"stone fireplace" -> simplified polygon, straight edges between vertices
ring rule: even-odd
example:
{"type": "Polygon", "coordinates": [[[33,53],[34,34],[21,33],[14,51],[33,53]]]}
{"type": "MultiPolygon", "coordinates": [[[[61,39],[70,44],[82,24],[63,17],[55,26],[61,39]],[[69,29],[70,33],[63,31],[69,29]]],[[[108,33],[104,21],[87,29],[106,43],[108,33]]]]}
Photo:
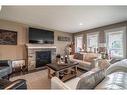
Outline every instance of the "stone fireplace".
{"type": "Polygon", "coordinates": [[[52,45],[48,46],[50,45],[46,46],[48,45],[27,45],[28,55],[28,71],[33,70],[40,67],[44,67],[47,63],[48,64],[52,63],[56,56],[56,47],[52,45]]]}

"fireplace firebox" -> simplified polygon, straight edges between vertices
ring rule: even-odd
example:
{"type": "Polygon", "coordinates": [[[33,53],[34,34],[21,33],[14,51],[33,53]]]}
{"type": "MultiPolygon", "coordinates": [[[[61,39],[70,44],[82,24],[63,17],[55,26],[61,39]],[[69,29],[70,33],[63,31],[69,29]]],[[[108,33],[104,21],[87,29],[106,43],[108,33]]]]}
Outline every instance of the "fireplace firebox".
{"type": "Polygon", "coordinates": [[[36,51],[36,68],[44,66],[47,64],[50,64],[51,62],[51,51],[36,51]]]}

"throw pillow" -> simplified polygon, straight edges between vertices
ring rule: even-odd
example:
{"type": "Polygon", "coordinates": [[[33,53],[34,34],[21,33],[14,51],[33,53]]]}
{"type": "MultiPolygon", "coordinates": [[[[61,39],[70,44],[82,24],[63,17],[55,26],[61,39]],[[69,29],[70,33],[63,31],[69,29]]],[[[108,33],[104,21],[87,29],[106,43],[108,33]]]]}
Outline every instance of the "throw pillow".
{"type": "Polygon", "coordinates": [[[89,71],[90,73],[84,75],[84,77],[82,76],[78,83],[77,88],[78,89],[93,89],[103,80],[105,75],[104,70],[98,70],[95,72],[89,71]]]}
{"type": "Polygon", "coordinates": [[[86,61],[90,62],[94,59],[97,58],[97,54],[93,53],[86,53],[85,56],[84,61],[86,61]]]}
{"type": "Polygon", "coordinates": [[[75,54],[74,55],[74,59],[83,60],[83,54],[77,53],[75,54]]]}
{"type": "Polygon", "coordinates": [[[95,86],[95,80],[93,74],[92,74],[90,75],[89,75],[80,79],[77,86],[77,89],[93,89],[95,86]]]}
{"type": "Polygon", "coordinates": [[[78,58],[78,53],[75,53],[73,58],[76,59],[78,58]]]}
{"type": "Polygon", "coordinates": [[[105,75],[105,73],[103,69],[100,70],[93,74],[95,79],[95,86],[96,86],[104,79],[105,75]]]}

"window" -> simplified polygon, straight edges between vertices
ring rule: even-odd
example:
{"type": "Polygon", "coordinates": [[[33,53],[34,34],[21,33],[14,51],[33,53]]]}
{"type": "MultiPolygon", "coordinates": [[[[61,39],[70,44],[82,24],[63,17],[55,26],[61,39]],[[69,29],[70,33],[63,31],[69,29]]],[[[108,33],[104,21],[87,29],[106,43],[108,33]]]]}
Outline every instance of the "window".
{"type": "Polygon", "coordinates": [[[87,34],[87,51],[92,51],[90,50],[95,51],[93,50],[99,48],[98,47],[98,33],[91,33],[87,34]]]}
{"type": "Polygon", "coordinates": [[[75,39],[75,52],[78,52],[82,50],[83,48],[83,36],[82,35],[80,36],[76,36],[75,39]]]}
{"type": "Polygon", "coordinates": [[[109,55],[111,58],[114,57],[125,57],[124,51],[125,53],[124,49],[125,47],[124,40],[125,42],[124,38],[125,40],[124,34],[124,30],[120,28],[121,29],[116,30],[118,29],[111,30],[111,31],[106,33],[107,39],[107,47],[109,55]]]}

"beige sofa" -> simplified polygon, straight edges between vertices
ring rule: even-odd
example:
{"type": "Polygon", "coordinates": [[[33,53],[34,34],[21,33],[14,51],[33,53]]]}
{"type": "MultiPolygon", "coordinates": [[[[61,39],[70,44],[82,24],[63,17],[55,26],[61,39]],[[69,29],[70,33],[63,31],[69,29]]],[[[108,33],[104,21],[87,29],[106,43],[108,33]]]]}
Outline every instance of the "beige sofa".
{"type": "Polygon", "coordinates": [[[109,90],[113,89],[114,90],[127,89],[127,59],[120,61],[115,63],[108,67],[106,71],[105,71],[101,69],[95,68],[90,71],[89,71],[78,77],[70,80],[66,82],[62,82],[61,80],[56,77],[53,77],[51,80],[51,89],[108,89],[106,90],[111,89],[109,90]]]}
{"type": "MultiPolygon", "coordinates": [[[[85,85],[84,82],[85,81],[88,79],[86,77],[92,74],[95,74],[95,72],[97,77],[98,77],[98,80],[102,80],[102,79],[104,76],[104,71],[98,68],[95,68],[90,71],[86,73],[85,73],[82,75],[78,77],[77,77],[65,82],[62,82],[59,78],[55,77],[54,76],[51,80],[51,89],[74,89],[72,90],[76,89],[80,89],[84,88],[83,85],[85,85]],[[97,71],[99,73],[96,73],[97,71]]],[[[93,78],[88,81],[92,81],[90,83],[92,84],[88,85],[90,84],[85,84],[87,85],[86,90],[88,86],[89,88],[93,89],[95,84],[95,81],[93,81],[94,76],[92,76],[93,78]],[[92,85],[91,87],[89,86],[92,85]]]]}
{"type": "Polygon", "coordinates": [[[71,61],[80,63],[79,64],[78,68],[79,67],[80,68],[88,71],[95,67],[96,63],[97,63],[98,55],[97,53],[79,53],[84,56],[83,57],[82,59],[80,58],[81,59],[75,58],[74,59],[74,55],[69,55],[70,62],[71,61]]]}

